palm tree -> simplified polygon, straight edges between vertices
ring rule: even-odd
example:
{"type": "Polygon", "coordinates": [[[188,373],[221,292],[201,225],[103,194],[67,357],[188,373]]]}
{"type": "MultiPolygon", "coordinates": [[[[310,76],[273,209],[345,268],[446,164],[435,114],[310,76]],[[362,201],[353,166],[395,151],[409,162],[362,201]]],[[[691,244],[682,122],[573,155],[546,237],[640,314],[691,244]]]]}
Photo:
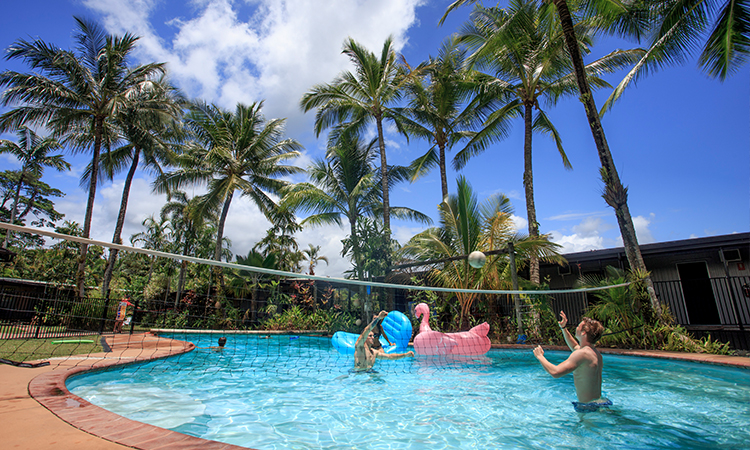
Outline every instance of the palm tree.
{"type": "MultiPolygon", "coordinates": [[[[204,211],[204,215],[198,214],[198,197],[188,198],[187,194],[178,190],[173,190],[168,195],[168,200],[159,213],[162,219],[167,219],[173,226],[173,242],[181,247],[174,250],[185,256],[192,256],[201,257],[197,252],[200,242],[201,234],[205,234],[206,229],[204,225],[207,222],[215,222],[218,216],[216,211],[204,211]]],[[[178,305],[185,286],[185,279],[188,261],[182,260],[180,267],[175,304],[178,305]]]]}
{"type": "MultiPolygon", "coordinates": [[[[146,230],[132,235],[130,239],[132,245],[142,244],[143,248],[159,251],[165,251],[170,242],[173,229],[169,221],[165,218],[157,219],[152,215],[143,220],[142,225],[146,227],[146,230]]],[[[146,286],[150,283],[157,256],[150,256],[150,262],[148,276],[146,286]]]]}
{"type": "MultiPolygon", "coordinates": [[[[189,151],[178,159],[180,169],[161,178],[156,189],[161,192],[166,192],[170,189],[178,189],[191,184],[206,185],[209,192],[199,198],[199,215],[216,208],[221,210],[218,220],[216,242],[213,258],[217,261],[221,260],[224,227],[231,202],[236,191],[247,197],[269,218],[277,206],[268,193],[278,193],[287,183],[277,177],[298,173],[302,169],[281,163],[298,156],[301,144],[291,139],[282,139],[284,131],[284,119],[265,120],[261,113],[263,102],[248,105],[238,104],[234,113],[203,103],[195,103],[185,118],[185,125],[195,140],[189,151]]],[[[223,283],[220,268],[215,268],[220,287],[223,283]]]]}
{"type": "MultiPolygon", "coordinates": [[[[637,81],[641,76],[662,66],[681,62],[698,47],[703,46],[697,62],[709,76],[717,78],[723,81],[740,68],[745,62],[750,51],[750,4],[745,0],[698,0],[688,1],[669,0],[655,3],[645,11],[649,19],[646,30],[637,29],[648,37],[648,50],[617,86],[600,111],[601,115],[610,109],[630,84],[637,81]]],[[[613,13],[617,15],[634,15],[643,12],[644,5],[635,2],[633,10],[616,9],[613,13]]],[[[630,32],[629,35],[639,38],[641,33],[630,32]]]]}
{"type": "MultiPolygon", "coordinates": [[[[307,171],[312,182],[292,185],[285,190],[282,205],[288,209],[314,213],[301,221],[301,225],[321,226],[329,224],[342,225],[342,217],[347,219],[351,238],[355,241],[353,248],[354,267],[361,268],[360,249],[356,228],[360,217],[374,217],[382,214],[383,208],[380,180],[372,162],[376,156],[374,149],[376,144],[375,139],[366,145],[362,144],[357,136],[346,133],[337,134],[337,139],[329,143],[327,159],[316,161],[307,171]]],[[[408,208],[391,208],[394,216],[429,223],[429,217],[408,208]]],[[[397,175],[402,181],[406,175],[406,170],[401,168],[390,170],[392,176],[397,175]]],[[[361,271],[357,275],[357,279],[363,279],[361,271]]]]}
{"type": "MultiPolygon", "coordinates": [[[[598,153],[601,165],[600,174],[605,186],[603,196],[606,203],[614,209],[621,235],[627,259],[631,269],[643,273],[648,273],[639,247],[632,218],[627,202],[627,188],[622,185],[611,154],[589,83],[578,40],[572,16],[566,0],[550,0],[556,9],[575,76],[576,82],[598,153]]],[[[651,278],[647,277],[644,281],[649,295],[652,306],[657,313],[661,313],[661,307],[655,292],[651,278]]],[[[619,22],[616,12],[611,11],[603,15],[602,25],[625,27],[626,22],[619,22]]],[[[441,22],[450,11],[463,4],[475,2],[477,0],[457,0],[449,6],[441,22]]],[[[618,3],[617,7],[621,7],[623,3],[618,3]]],[[[616,4],[605,0],[610,5],[616,4]]]]}
{"type": "MultiPolygon", "coordinates": [[[[246,257],[239,255],[236,256],[237,264],[247,266],[279,270],[278,264],[278,260],[275,253],[268,253],[264,254],[253,249],[248,252],[246,257]]],[[[250,271],[251,283],[251,299],[250,318],[254,323],[257,319],[258,288],[261,287],[261,281],[269,276],[256,271],[250,271]]],[[[241,286],[241,290],[244,291],[248,288],[244,276],[240,275],[233,279],[235,286],[241,286]]],[[[240,271],[241,273],[247,271],[240,271]]]]}
{"type": "MultiPolygon", "coordinates": [[[[646,273],[647,271],[638,243],[632,218],[627,201],[627,188],[622,185],[611,154],[591,90],[589,86],[580,51],[577,42],[572,18],[566,0],[552,0],[558,12],[565,38],[567,48],[572,61],[580,94],[599,156],[601,165],[600,173],[605,186],[603,196],[607,204],[614,209],[620,230],[627,259],[632,270],[646,273]]],[[[644,279],[652,306],[657,313],[661,314],[661,306],[655,292],[650,276],[644,279]]]]}
{"type": "MultiPolygon", "coordinates": [[[[0,87],[7,87],[2,96],[3,105],[18,104],[22,105],[0,116],[0,131],[17,128],[24,124],[47,126],[62,143],[70,143],[76,151],[91,151],[91,163],[92,171],[88,188],[88,198],[83,226],[83,237],[89,238],[98,174],[99,158],[103,143],[110,141],[116,133],[113,117],[130,99],[130,95],[152,82],[155,76],[164,73],[164,65],[155,63],[128,68],[128,57],[135,47],[138,37],[127,33],[123,37],[107,35],[97,24],[75,17],[78,27],[76,38],[78,46],[76,51],[63,50],[40,40],[31,42],[19,40],[8,49],[7,59],[20,59],[26,62],[34,72],[29,75],[7,70],[0,75],[0,87]]],[[[77,273],[77,291],[79,296],[85,296],[84,279],[87,244],[82,244],[77,273]]]]}
{"type": "MultiPolygon", "coordinates": [[[[18,143],[7,140],[0,140],[0,154],[5,153],[12,155],[20,161],[21,167],[19,177],[14,192],[13,203],[11,207],[10,224],[15,223],[17,215],[21,190],[24,184],[41,178],[46,167],[50,167],[60,171],[69,170],[70,166],[60,154],[50,155],[51,152],[59,149],[60,145],[55,139],[48,137],[41,137],[29,128],[24,126],[17,131],[18,143]]],[[[6,230],[6,235],[2,247],[6,250],[11,234],[11,230],[6,230]]]]}
{"type": "MultiPolygon", "coordinates": [[[[553,261],[559,259],[556,250],[558,245],[548,241],[546,236],[534,238],[523,238],[515,235],[512,219],[513,210],[509,199],[503,195],[496,195],[487,199],[481,205],[464,176],[457,179],[457,194],[446,197],[439,206],[440,218],[440,227],[429,228],[413,237],[399,252],[404,256],[421,261],[444,261],[435,263],[436,267],[428,275],[441,286],[459,289],[481,289],[488,286],[488,281],[499,283],[500,278],[510,276],[504,269],[509,265],[505,255],[491,255],[481,270],[471,269],[465,256],[474,251],[484,251],[503,249],[509,241],[517,242],[516,248],[521,250],[520,254],[525,256],[535,253],[545,259],[553,261]]],[[[457,292],[456,296],[461,306],[459,321],[459,327],[465,327],[465,320],[471,313],[471,307],[479,295],[475,293],[457,292]]]]}
{"type": "Polygon", "coordinates": [[[478,139],[473,131],[485,120],[484,109],[487,105],[481,103],[478,94],[476,73],[465,68],[465,51],[459,48],[455,37],[451,37],[442,45],[437,58],[430,58],[422,67],[420,76],[415,78],[405,86],[405,91],[410,101],[409,107],[403,110],[403,114],[412,120],[404,120],[404,126],[410,135],[420,137],[429,141],[432,145],[425,154],[414,161],[410,168],[415,171],[412,180],[424,175],[432,168],[437,165],[440,171],[442,199],[448,195],[448,189],[446,165],[446,152],[463,140],[472,139],[472,143],[461,151],[481,152],[489,136],[485,135],[478,139]]]}
{"type": "MultiPolygon", "coordinates": [[[[541,106],[540,101],[552,106],[560,99],[578,93],[561,28],[553,18],[549,7],[538,8],[535,0],[511,0],[508,9],[475,7],[472,16],[472,22],[466,25],[460,34],[459,41],[469,46],[474,52],[469,58],[472,64],[488,73],[488,90],[497,90],[509,100],[494,112],[484,125],[489,129],[498,128],[504,131],[510,118],[523,117],[524,129],[524,183],[529,237],[539,237],[539,231],[534,198],[532,152],[532,138],[534,131],[550,135],[555,142],[565,168],[573,169],[563,148],[560,135],[541,106]]],[[[611,87],[598,74],[613,72],[636,61],[642,52],[635,50],[626,51],[618,50],[596,60],[585,66],[590,84],[595,87],[611,87]]],[[[578,22],[577,34],[580,49],[588,53],[592,42],[594,30],[584,22],[578,22]]],[[[540,284],[539,262],[533,255],[530,264],[530,281],[540,284]]],[[[474,156],[478,152],[466,150],[456,156],[457,167],[463,167],[470,156],[474,156]]]]}
{"type": "Polygon", "coordinates": [[[269,216],[272,226],[268,229],[264,238],[257,242],[253,249],[269,254],[273,253],[276,257],[278,269],[290,272],[297,272],[301,270],[300,262],[303,258],[303,253],[299,251],[299,246],[294,235],[303,228],[297,222],[293,212],[281,206],[269,216]]]}
{"type": "MultiPolygon", "coordinates": [[[[170,144],[179,128],[180,107],[184,102],[176,89],[162,79],[139,92],[135,92],[132,101],[122,109],[116,117],[124,138],[128,143],[118,149],[104,154],[101,160],[103,168],[99,172],[112,179],[115,173],[131,163],[125,179],[120,207],[113,237],[113,243],[121,243],[121,235],[124,224],[132,181],[139,166],[159,175],[163,174],[162,167],[173,159],[170,144]]],[[[103,294],[108,296],[109,286],[118,252],[114,247],[110,251],[102,287],[103,294]]]]}
{"type": "Polygon", "coordinates": [[[398,65],[392,40],[389,36],[384,43],[380,56],[370,52],[351,38],[345,42],[343,53],[347,55],[355,67],[355,73],[347,72],[342,73],[330,84],[315,85],[301,100],[301,107],[306,112],[316,107],[315,130],[317,137],[324,130],[347,122],[347,128],[352,132],[358,132],[374,121],[377,131],[377,139],[380,155],[380,182],[382,186],[383,216],[386,232],[385,240],[390,240],[390,222],[389,177],[383,128],[383,120],[391,120],[406,137],[397,113],[389,107],[401,100],[401,89],[409,79],[398,65]]]}
{"type": "Polygon", "coordinates": [[[320,254],[321,246],[314,246],[313,244],[309,244],[309,248],[302,251],[305,256],[305,258],[309,263],[309,274],[314,276],[314,269],[318,262],[323,261],[328,265],[330,260],[325,256],[320,254]]]}

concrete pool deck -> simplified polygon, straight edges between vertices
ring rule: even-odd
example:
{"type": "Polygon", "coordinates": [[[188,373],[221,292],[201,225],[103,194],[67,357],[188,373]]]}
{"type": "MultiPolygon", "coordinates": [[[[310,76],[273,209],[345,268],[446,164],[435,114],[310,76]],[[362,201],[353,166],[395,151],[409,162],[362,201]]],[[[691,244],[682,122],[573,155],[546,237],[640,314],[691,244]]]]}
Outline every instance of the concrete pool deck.
{"type": "MultiPolygon", "coordinates": [[[[2,449],[35,449],[52,448],[66,450],[103,450],[133,448],[145,450],[210,449],[247,449],[242,447],[202,439],[130,420],[94,405],[70,393],[65,386],[65,380],[74,373],[125,363],[155,359],[190,351],[195,347],[191,344],[158,337],[148,333],[129,335],[106,335],[106,341],[112,351],[62,359],[52,359],[48,367],[26,368],[0,364],[0,422],[3,430],[2,449]]],[[[726,356],[642,350],[625,350],[601,348],[604,353],[674,359],[709,363],[750,369],[750,357],[726,356]]],[[[533,345],[493,345],[493,348],[532,349],[533,345]]],[[[544,346],[548,350],[567,350],[567,348],[544,346]]]]}

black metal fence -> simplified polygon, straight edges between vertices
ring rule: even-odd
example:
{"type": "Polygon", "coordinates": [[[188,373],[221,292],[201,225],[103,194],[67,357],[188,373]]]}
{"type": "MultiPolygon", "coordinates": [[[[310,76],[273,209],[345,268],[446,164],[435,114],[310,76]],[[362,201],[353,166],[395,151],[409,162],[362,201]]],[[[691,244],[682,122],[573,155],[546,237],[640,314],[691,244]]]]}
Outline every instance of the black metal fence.
{"type": "MultiPolygon", "coordinates": [[[[27,338],[53,338],[112,331],[119,299],[91,298],[81,299],[65,295],[55,296],[46,291],[44,295],[13,292],[0,292],[0,339],[27,338]]],[[[713,296],[704,301],[715,302],[721,323],[699,325],[691,322],[680,281],[655,282],[655,289],[661,302],[668,305],[678,324],[682,325],[699,337],[710,335],[714,339],[730,342],[733,348],[750,351],[750,277],[726,277],[710,279],[713,296]]],[[[218,314],[212,299],[195,297],[189,306],[170,297],[162,300],[133,300],[135,307],[130,309],[131,318],[130,331],[137,324],[148,327],[157,327],[168,324],[174,327],[177,314],[184,328],[209,328],[217,325],[218,314]]],[[[394,309],[407,312],[409,302],[408,295],[398,290],[374,290],[366,295],[354,289],[337,287],[329,292],[328,301],[322,301],[320,292],[314,294],[317,303],[314,308],[339,308],[359,318],[368,305],[374,309],[394,309]]],[[[240,311],[245,311],[243,316],[231,318],[239,327],[253,327],[265,318],[278,313],[291,305],[287,304],[276,305],[267,290],[256,301],[245,299],[228,299],[240,311]]],[[[577,322],[596,298],[586,293],[560,293],[550,295],[553,311],[566,311],[570,322],[577,322]]],[[[514,316],[511,296],[498,296],[494,313],[503,316],[514,316]]]]}

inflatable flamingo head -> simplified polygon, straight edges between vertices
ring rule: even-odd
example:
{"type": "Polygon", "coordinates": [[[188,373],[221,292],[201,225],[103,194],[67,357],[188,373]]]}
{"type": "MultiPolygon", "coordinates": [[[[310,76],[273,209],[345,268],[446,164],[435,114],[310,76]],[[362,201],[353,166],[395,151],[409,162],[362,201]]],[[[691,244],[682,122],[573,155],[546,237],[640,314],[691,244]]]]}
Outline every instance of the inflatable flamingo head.
{"type": "Polygon", "coordinates": [[[418,320],[423,314],[425,319],[429,319],[429,308],[427,304],[425,303],[420,303],[415,307],[414,312],[415,316],[418,320]]]}

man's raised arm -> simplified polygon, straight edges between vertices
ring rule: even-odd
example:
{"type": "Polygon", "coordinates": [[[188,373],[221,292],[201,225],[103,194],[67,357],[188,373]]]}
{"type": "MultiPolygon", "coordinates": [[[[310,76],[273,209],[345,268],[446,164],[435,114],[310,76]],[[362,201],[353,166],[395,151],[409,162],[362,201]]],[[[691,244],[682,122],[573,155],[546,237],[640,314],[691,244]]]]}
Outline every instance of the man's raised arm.
{"type": "Polygon", "coordinates": [[[355,348],[359,346],[364,344],[369,334],[372,330],[377,322],[385,318],[389,314],[385,311],[381,311],[378,316],[373,319],[365,328],[358,338],[355,344],[355,348]]]}
{"type": "Polygon", "coordinates": [[[580,344],[577,340],[565,327],[567,323],[567,318],[564,312],[560,311],[561,319],[558,323],[563,335],[565,341],[571,351],[574,351],[580,348],[580,344]]]}

